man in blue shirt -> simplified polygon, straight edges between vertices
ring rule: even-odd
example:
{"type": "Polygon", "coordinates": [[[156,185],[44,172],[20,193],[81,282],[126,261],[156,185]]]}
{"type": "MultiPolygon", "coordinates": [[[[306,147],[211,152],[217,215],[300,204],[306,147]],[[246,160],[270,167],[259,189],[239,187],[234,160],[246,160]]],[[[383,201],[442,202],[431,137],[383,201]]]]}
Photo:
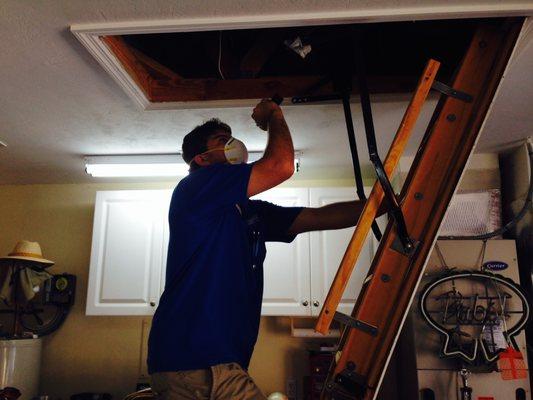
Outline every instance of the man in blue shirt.
{"type": "Polygon", "coordinates": [[[355,225],[363,206],[359,201],[334,204],[320,208],[282,207],[248,198],[278,185],[290,177],[294,171],[294,151],[290,133],[280,108],[272,101],[264,100],[255,107],[252,117],[260,128],[268,132],[268,142],[263,158],[252,164],[246,164],[247,154],[244,144],[233,137],[229,126],[215,119],[198,126],[185,137],[183,143],[183,158],[190,166],[190,174],[179,182],[173,193],[169,214],[170,235],[166,274],[166,286],[153,320],[149,341],[148,365],[154,391],[160,399],[261,399],[265,398],[248,374],[247,370],[258,334],[263,288],[263,264],[266,241],[292,242],[296,234],[313,230],[337,229],[355,225]]]}

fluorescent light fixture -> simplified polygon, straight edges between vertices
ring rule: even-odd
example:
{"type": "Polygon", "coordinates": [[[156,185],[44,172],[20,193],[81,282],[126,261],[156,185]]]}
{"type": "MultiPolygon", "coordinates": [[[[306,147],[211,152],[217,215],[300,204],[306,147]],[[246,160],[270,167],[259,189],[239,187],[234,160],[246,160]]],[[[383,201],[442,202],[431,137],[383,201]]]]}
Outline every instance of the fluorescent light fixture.
{"type": "MultiPolygon", "coordinates": [[[[85,156],[85,168],[86,172],[94,177],[169,177],[184,176],[188,174],[189,166],[182,159],[180,154],[151,154],[147,155],[121,155],[85,156]]],[[[249,151],[249,162],[253,162],[259,160],[262,156],[264,152],[256,151],[249,151]]],[[[297,151],[295,154],[295,170],[299,171],[301,152],[297,151]]]]}
{"type": "Polygon", "coordinates": [[[94,177],[161,177],[184,176],[188,173],[189,166],[183,162],[178,154],[164,154],[160,155],[127,155],[105,156],[89,156],[85,157],[85,166],[86,172],[94,177]]]}

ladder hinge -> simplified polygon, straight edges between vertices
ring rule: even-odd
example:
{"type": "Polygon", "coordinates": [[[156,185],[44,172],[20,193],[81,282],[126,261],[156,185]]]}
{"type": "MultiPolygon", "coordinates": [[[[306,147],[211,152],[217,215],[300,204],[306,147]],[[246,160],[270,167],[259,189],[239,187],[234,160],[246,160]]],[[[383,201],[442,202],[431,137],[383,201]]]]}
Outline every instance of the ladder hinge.
{"type": "Polygon", "coordinates": [[[435,80],[432,85],[432,88],[442,93],[443,94],[469,103],[473,101],[473,97],[466,93],[455,89],[439,81],[435,80]]]}
{"type": "Polygon", "coordinates": [[[327,383],[325,387],[327,392],[331,393],[333,399],[338,400],[352,400],[355,398],[363,398],[367,387],[365,377],[355,372],[353,369],[346,368],[336,375],[333,382],[327,383]]]}
{"type": "Polygon", "coordinates": [[[410,239],[410,247],[406,248],[402,242],[402,241],[398,235],[394,238],[394,239],[390,247],[392,249],[408,257],[411,257],[417,249],[420,243],[420,241],[418,241],[410,239]]]}

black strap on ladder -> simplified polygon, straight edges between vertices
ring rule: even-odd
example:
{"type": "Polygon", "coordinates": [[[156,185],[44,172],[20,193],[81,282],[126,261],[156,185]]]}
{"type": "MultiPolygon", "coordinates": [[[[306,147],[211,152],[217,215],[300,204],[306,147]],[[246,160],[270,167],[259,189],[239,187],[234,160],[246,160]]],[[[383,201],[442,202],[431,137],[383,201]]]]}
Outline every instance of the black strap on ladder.
{"type": "MultiPolygon", "coordinates": [[[[370,98],[367,84],[364,57],[362,50],[362,45],[359,41],[355,46],[355,60],[359,86],[359,90],[369,156],[376,172],[377,177],[383,189],[389,212],[394,219],[396,223],[399,238],[402,246],[395,249],[409,256],[415,247],[414,243],[408,234],[403,214],[401,210],[400,205],[391,183],[385,171],[384,166],[378,152],[373,121],[370,98]]],[[[359,40],[362,35],[358,35],[359,40]]]]}
{"type": "MultiPolygon", "coordinates": [[[[332,81],[337,92],[338,93],[329,95],[304,96],[292,97],[292,104],[299,104],[315,102],[321,102],[335,100],[341,100],[342,102],[350,149],[352,161],[356,184],[356,192],[360,200],[366,200],[358,152],[350,104],[351,92],[351,76],[337,76],[333,78],[326,78],[320,81],[314,88],[316,88],[332,81]]],[[[382,234],[376,222],[373,222],[372,227],[374,235],[378,241],[381,240],[382,234]]]]}
{"type": "MultiPolygon", "coordinates": [[[[379,157],[372,114],[371,105],[367,83],[364,59],[360,38],[364,37],[362,31],[352,31],[357,40],[354,46],[355,64],[358,79],[359,91],[369,157],[374,167],[378,179],[383,189],[389,212],[396,223],[398,234],[398,241],[393,245],[394,249],[405,255],[409,256],[416,248],[417,242],[412,240],[409,236],[403,214],[400,207],[400,202],[385,171],[381,158],[379,157]]],[[[293,97],[291,103],[296,104],[337,100],[342,101],[352,160],[356,184],[356,191],[359,199],[366,200],[363,184],[360,164],[350,104],[352,86],[350,69],[345,67],[338,67],[338,65],[343,65],[344,60],[331,63],[339,69],[330,75],[322,79],[309,90],[311,93],[331,81],[337,93],[329,95],[312,95],[293,97]]],[[[442,93],[467,102],[472,102],[472,96],[456,90],[436,80],[432,88],[442,93]]],[[[377,240],[381,239],[382,235],[375,221],[372,225],[373,233],[377,240]]]]}

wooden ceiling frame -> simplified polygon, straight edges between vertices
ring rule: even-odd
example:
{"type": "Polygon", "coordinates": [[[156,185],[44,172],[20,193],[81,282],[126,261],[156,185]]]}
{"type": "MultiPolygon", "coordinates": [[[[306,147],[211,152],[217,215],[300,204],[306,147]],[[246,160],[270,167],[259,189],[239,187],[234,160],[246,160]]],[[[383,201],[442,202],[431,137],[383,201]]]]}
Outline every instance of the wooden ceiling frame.
{"type": "MultiPolygon", "coordinates": [[[[103,36],[101,39],[109,48],[152,103],[169,102],[195,102],[269,98],[276,94],[286,98],[307,94],[309,89],[320,83],[324,76],[298,76],[222,79],[186,79],[127,44],[121,36],[103,36]]],[[[382,77],[368,76],[368,84],[372,93],[402,93],[409,92],[417,82],[415,77],[382,77]]],[[[243,59],[245,70],[253,75],[257,74],[272,52],[272,44],[267,45],[267,51],[261,52],[264,48],[265,38],[261,36],[258,42],[243,59]]],[[[334,88],[330,82],[321,86],[311,94],[333,94],[334,88]]],[[[357,84],[355,76],[352,83],[353,93],[357,93],[357,84]]],[[[281,41],[281,36],[276,37],[281,41]]]]}
{"type": "MultiPolygon", "coordinates": [[[[131,62],[124,64],[103,37],[128,35],[223,30],[272,28],[383,22],[463,18],[497,17],[528,14],[529,9],[512,4],[495,7],[482,6],[444,6],[430,9],[421,7],[400,7],[376,10],[368,9],[340,11],[324,11],[312,13],[302,13],[225,17],[177,19],[72,25],[70,29],[82,44],[133,100],[141,110],[182,109],[228,107],[246,107],[252,105],[267,92],[269,97],[276,92],[285,97],[297,94],[302,94],[302,90],[310,86],[319,77],[308,77],[295,83],[293,78],[283,78],[267,79],[263,81],[240,79],[237,89],[230,80],[184,80],[176,77],[170,78],[165,75],[164,66],[155,65],[138,53],[130,50],[130,54],[122,54],[123,58],[131,62]],[[196,92],[196,100],[180,101],[173,92],[177,88],[196,92]],[[230,96],[228,100],[213,100],[212,91],[220,93],[230,92],[243,93],[230,96]],[[129,70],[133,65],[136,72],[131,76],[129,70]],[[142,86],[142,82],[151,82],[150,86],[142,86]]],[[[374,79],[369,76],[369,85],[374,92],[380,92],[374,79]]],[[[251,62],[251,74],[259,68],[251,62]]],[[[395,79],[399,85],[406,85],[405,81],[395,79]]],[[[325,93],[330,88],[324,87],[325,93]]]]}

